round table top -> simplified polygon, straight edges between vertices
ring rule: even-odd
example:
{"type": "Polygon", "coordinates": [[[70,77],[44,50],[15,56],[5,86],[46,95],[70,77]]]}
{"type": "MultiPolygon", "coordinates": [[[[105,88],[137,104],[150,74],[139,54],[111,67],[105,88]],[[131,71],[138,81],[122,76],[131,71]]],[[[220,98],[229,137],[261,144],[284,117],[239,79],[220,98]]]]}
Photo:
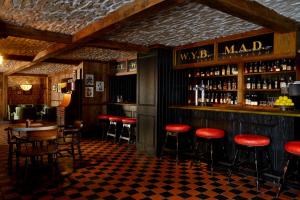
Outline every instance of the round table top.
{"type": "Polygon", "coordinates": [[[46,130],[41,131],[31,131],[27,133],[27,136],[29,140],[40,141],[42,141],[53,140],[57,138],[57,130],[46,130]]]}
{"type": "Polygon", "coordinates": [[[53,130],[58,128],[57,124],[53,123],[43,123],[33,122],[29,124],[31,125],[27,127],[26,128],[26,123],[22,123],[12,124],[10,126],[14,132],[15,131],[25,132],[32,131],[40,131],[49,130],[53,130]]]}

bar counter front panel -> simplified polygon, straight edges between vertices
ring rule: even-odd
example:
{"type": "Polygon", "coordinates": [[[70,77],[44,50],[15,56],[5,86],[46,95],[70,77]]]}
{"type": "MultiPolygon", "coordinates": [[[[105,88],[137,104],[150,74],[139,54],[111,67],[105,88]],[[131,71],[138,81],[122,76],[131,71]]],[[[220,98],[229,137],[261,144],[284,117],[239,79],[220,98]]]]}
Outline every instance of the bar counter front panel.
{"type": "Polygon", "coordinates": [[[169,108],[170,116],[176,116],[177,122],[190,124],[194,129],[206,127],[217,128],[222,129],[226,131],[225,144],[226,149],[225,150],[228,157],[228,162],[232,161],[234,153],[234,143],[233,139],[236,134],[248,134],[246,133],[265,135],[271,138],[271,142],[268,149],[270,153],[273,169],[278,172],[281,171],[285,156],[284,145],[287,141],[300,139],[300,135],[296,132],[299,128],[300,112],[284,112],[280,111],[276,112],[256,111],[252,111],[240,109],[214,107],[198,106],[173,106],[169,108]]]}

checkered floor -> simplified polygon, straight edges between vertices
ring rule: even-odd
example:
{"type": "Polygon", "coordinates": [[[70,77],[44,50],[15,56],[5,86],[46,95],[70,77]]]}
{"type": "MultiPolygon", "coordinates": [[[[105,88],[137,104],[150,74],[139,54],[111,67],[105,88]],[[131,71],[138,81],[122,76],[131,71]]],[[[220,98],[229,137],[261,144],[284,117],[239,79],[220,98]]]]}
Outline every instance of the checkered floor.
{"type": "MultiPolygon", "coordinates": [[[[125,144],[119,145],[101,141],[83,139],[82,146],[84,160],[80,167],[61,183],[58,185],[49,184],[48,178],[32,179],[24,185],[17,184],[17,178],[14,176],[8,176],[6,166],[7,165],[6,156],[7,146],[0,145],[0,199],[89,199],[105,199],[109,200],[118,199],[217,199],[221,200],[226,199],[273,199],[276,189],[270,182],[268,185],[262,185],[260,193],[256,192],[254,177],[249,177],[234,175],[232,177],[234,181],[229,184],[225,173],[217,171],[212,177],[208,172],[206,164],[200,164],[190,169],[188,161],[184,161],[176,166],[174,158],[166,156],[162,160],[137,153],[134,146],[125,144]],[[29,185],[35,185],[28,190],[23,190],[22,188],[29,185]]],[[[296,189],[291,188],[282,193],[280,199],[300,199],[300,191],[296,189]]]]}

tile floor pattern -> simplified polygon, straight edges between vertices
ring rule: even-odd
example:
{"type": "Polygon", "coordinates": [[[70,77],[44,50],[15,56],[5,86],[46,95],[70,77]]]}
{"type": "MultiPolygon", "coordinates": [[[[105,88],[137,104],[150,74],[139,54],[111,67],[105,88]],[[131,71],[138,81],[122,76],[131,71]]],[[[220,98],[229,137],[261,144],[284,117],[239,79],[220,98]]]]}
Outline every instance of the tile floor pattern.
{"type": "MultiPolygon", "coordinates": [[[[207,171],[206,164],[201,164],[190,169],[188,166],[189,162],[182,162],[176,166],[173,157],[164,157],[164,159],[160,159],[137,153],[134,146],[125,144],[119,145],[101,141],[84,139],[82,142],[82,147],[84,158],[84,164],[74,172],[58,187],[47,186],[47,181],[41,183],[29,193],[23,192],[16,185],[16,180],[15,176],[8,176],[6,166],[6,155],[7,147],[3,145],[0,146],[0,199],[60,199],[64,200],[69,199],[105,199],[109,200],[120,199],[194,199],[216,199],[220,200],[231,199],[251,199],[255,200],[266,199],[272,199],[275,193],[276,189],[266,185],[261,187],[261,192],[257,193],[255,187],[254,178],[234,175],[232,183],[228,184],[226,175],[222,172],[216,172],[212,177],[207,171]]],[[[281,199],[300,199],[300,190],[291,188],[281,194],[281,199]]]]}

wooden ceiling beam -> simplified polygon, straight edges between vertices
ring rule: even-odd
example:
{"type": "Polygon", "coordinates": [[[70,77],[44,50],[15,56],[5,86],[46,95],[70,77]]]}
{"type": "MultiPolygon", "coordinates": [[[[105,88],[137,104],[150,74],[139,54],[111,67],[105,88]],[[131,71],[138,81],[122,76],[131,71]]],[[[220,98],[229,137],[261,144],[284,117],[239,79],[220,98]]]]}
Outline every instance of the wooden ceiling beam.
{"type": "Polygon", "coordinates": [[[251,0],[212,0],[214,1],[206,0],[192,0],[198,2],[214,9],[224,12],[231,15],[245,20],[253,23],[270,29],[277,32],[290,32],[298,30],[299,24],[295,21],[287,17],[283,16],[279,14],[273,10],[262,5],[255,1],[251,0]]]}
{"type": "Polygon", "coordinates": [[[149,48],[147,46],[134,44],[122,42],[113,41],[109,40],[95,40],[91,42],[86,44],[85,46],[90,47],[95,47],[99,48],[115,50],[130,51],[144,52],[148,52],[149,50],[149,48]]]}
{"type": "Polygon", "coordinates": [[[143,12],[161,4],[167,5],[165,4],[171,5],[175,3],[180,3],[184,0],[135,0],[135,1],[127,4],[121,7],[115,11],[109,14],[105,17],[89,25],[73,35],[72,42],[71,44],[56,44],[52,45],[48,48],[38,53],[30,64],[21,66],[15,69],[5,73],[7,75],[12,74],[30,67],[49,58],[53,57],[66,51],[79,47],[84,44],[94,39],[102,36],[108,29],[113,27],[118,24],[143,12]]]}
{"type": "Polygon", "coordinates": [[[19,26],[0,21],[0,36],[3,38],[10,36],[30,39],[39,40],[50,42],[62,43],[66,43],[68,44],[72,42],[72,35],[70,35],[54,32],[42,30],[34,29],[35,28],[19,26]]]}

